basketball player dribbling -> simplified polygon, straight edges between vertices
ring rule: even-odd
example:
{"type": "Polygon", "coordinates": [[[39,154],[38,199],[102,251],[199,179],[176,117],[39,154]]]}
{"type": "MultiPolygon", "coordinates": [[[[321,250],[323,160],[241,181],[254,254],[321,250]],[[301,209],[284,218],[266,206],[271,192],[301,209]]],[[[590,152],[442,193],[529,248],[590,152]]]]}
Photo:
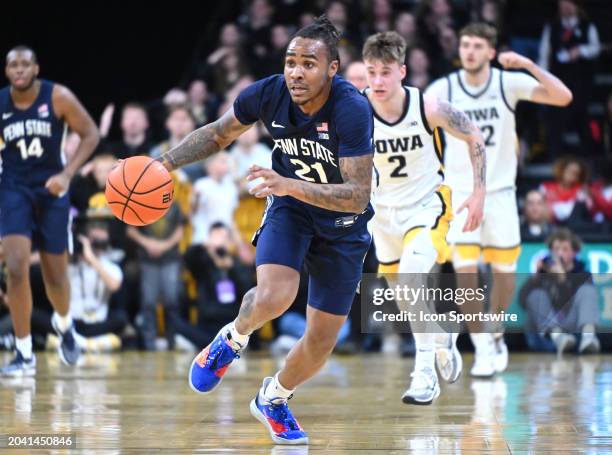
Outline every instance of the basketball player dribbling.
{"type": "Polygon", "coordinates": [[[229,110],[220,119],[193,132],[179,145],[159,158],[168,171],[207,157],[225,148],[258,120],[262,120],[274,139],[272,170],[252,166],[248,179],[263,179],[250,191],[258,197],[267,197],[268,201],[262,224],[254,237],[256,246],[257,286],[246,293],[237,318],[221,330],[214,341],[193,360],[189,374],[189,384],[196,392],[209,393],[218,385],[233,360],[239,357],[253,331],[285,312],[296,297],[302,263],[306,263],[309,273],[309,294],[306,332],[290,352],[282,369],[272,377],[265,378],[262,386],[250,406],[252,414],[266,426],[274,442],[280,444],[307,444],[308,437],[288,408],[287,401],[298,387],[323,367],[335,344],[338,332],[345,321],[361,277],[362,264],[371,241],[366,222],[374,215],[369,201],[372,173],[372,114],[367,101],[351,84],[336,76],[339,63],[337,44],[340,34],[324,15],[297,32],[286,49],[284,75],[276,75],[260,80],[243,90],[229,110]]]}
{"type": "MultiPolygon", "coordinates": [[[[461,213],[451,225],[448,237],[449,243],[454,244],[453,263],[458,274],[457,283],[460,288],[476,288],[477,263],[481,259],[492,266],[493,273],[493,287],[490,300],[492,314],[507,310],[513,299],[516,265],[520,252],[520,231],[515,188],[518,154],[514,112],[517,103],[522,100],[563,107],[572,101],[572,93],[560,80],[525,57],[513,52],[502,52],[497,59],[504,69],[492,68],[490,62],[495,57],[497,36],[495,28],[481,22],[467,25],[460,33],[459,53],[462,69],[436,81],[426,90],[427,94],[446,100],[466,113],[482,130],[485,141],[487,160],[487,192],[482,227],[470,232],[461,231],[465,216],[461,213]],[[531,75],[520,72],[506,70],[527,70],[531,75]]],[[[489,377],[506,369],[508,362],[508,352],[503,337],[503,325],[498,325],[492,333],[485,333],[476,326],[469,326],[476,354],[471,374],[477,377],[489,377]]],[[[463,202],[473,185],[471,176],[466,172],[467,154],[460,151],[466,148],[464,143],[448,135],[445,156],[446,183],[453,189],[453,204],[463,202]]],[[[463,304],[463,311],[474,312],[483,311],[475,303],[463,304]]]]}
{"type": "Polygon", "coordinates": [[[97,128],[90,116],[72,92],[62,85],[38,78],[39,67],[34,50],[24,46],[18,46],[7,52],[5,73],[11,85],[0,90],[0,150],[2,158],[2,172],[0,178],[0,231],[8,271],[7,296],[16,339],[15,358],[0,370],[1,375],[30,376],[35,374],[36,361],[33,354],[30,327],[32,308],[32,296],[29,278],[30,256],[33,245],[40,251],[40,261],[46,293],[55,310],[51,322],[61,341],[58,350],[61,361],[74,366],[80,353],[69,312],[70,288],[67,271],[68,261],[69,200],[67,192],[71,178],[92,153],[99,140],[97,128]],[[68,127],[82,138],[73,159],[66,164],[63,154],[63,146],[68,127]]]}
{"type": "MultiPolygon", "coordinates": [[[[475,182],[471,191],[457,211],[467,210],[467,217],[461,228],[467,232],[477,229],[482,219],[485,191],[486,164],[482,134],[463,112],[459,111],[447,102],[423,95],[416,87],[401,86],[406,74],[405,60],[406,42],[397,32],[383,32],[369,37],[364,45],[362,54],[366,67],[369,87],[365,92],[373,108],[374,118],[375,164],[379,178],[374,200],[376,213],[373,222],[373,233],[380,273],[400,273],[403,278],[422,278],[437,262],[444,263],[451,254],[445,238],[453,215],[450,188],[443,184],[444,176],[441,166],[439,127],[467,144],[475,182]]],[[[423,405],[432,403],[440,392],[435,366],[436,360],[442,377],[448,382],[456,382],[461,372],[462,359],[455,345],[456,335],[443,333],[439,328],[420,323],[411,323],[416,349],[415,365],[410,386],[401,399],[406,403],[423,405]],[[436,354],[436,337],[443,339],[436,354]]],[[[453,150],[448,153],[463,153],[453,150]]]]}

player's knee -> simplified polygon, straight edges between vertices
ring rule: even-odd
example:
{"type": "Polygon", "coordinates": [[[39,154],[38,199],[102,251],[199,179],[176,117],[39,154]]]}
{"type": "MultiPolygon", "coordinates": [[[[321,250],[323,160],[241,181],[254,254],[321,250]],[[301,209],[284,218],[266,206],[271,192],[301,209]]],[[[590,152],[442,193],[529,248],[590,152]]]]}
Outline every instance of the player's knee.
{"type": "Polygon", "coordinates": [[[19,282],[25,279],[29,276],[29,256],[26,254],[22,254],[19,252],[15,252],[7,254],[6,261],[7,272],[9,279],[13,282],[19,282]]]}
{"type": "Polygon", "coordinates": [[[304,337],[304,341],[306,348],[311,355],[315,357],[324,357],[330,355],[334,348],[337,340],[337,333],[324,333],[318,332],[315,334],[311,334],[307,332],[304,337]]]}
{"type": "Polygon", "coordinates": [[[271,317],[275,317],[279,316],[286,311],[286,310],[291,304],[295,298],[295,294],[294,290],[283,287],[257,286],[255,300],[255,304],[264,308],[270,313],[271,317]]]}

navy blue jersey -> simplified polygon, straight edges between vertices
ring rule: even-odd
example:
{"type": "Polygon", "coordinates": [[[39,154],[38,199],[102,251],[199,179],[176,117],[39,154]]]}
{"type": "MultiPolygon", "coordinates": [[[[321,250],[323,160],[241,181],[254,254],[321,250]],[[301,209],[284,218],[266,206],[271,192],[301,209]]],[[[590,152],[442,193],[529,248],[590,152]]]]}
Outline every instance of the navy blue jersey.
{"type": "Polygon", "coordinates": [[[66,130],[64,121],[55,115],[52,100],[53,82],[41,80],[40,91],[36,99],[28,109],[24,110],[18,109],[14,106],[10,92],[10,87],[6,87],[0,90],[0,156],[2,160],[2,173],[0,177],[0,186],[21,185],[29,187],[39,187],[44,186],[48,178],[62,171],[64,166],[63,141],[66,130]]]}
{"type": "MultiPolygon", "coordinates": [[[[315,115],[308,116],[292,101],[283,76],[275,75],[255,82],[242,91],[234,103],[234,114],[241,123],[248,124],[261,120],[272,136],[274,141],[272,160],[272,168],[282,176],[322,184],[328,183],[335,184],[343,183],[339,165],[339,158],[373,154],[373,122],[371,108],[366,98],[357,91],[352,84],[337,76],[333,78],[329,99],[315,115]]],[[[317,215],[335,217],[343,214],[299,202],[292,198],[287,198],[292,203],[301,204],[317,215]]]]}

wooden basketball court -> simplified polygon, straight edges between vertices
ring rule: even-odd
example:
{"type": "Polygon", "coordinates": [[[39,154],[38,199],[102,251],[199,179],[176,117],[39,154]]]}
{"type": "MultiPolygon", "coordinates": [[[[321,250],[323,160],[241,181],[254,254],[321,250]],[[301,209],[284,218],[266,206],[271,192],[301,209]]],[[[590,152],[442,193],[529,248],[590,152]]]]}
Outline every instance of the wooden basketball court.
{"type": "MultiPolygon", "coordinates": [[[[465,375],[454,385],[442,385],[442,394],[432,406],[412,406],[403,404],[399,399],[406,388],[413,361],[394,356],[366,355],[332,358],[320,375],[298,390],[291,402],[292,411],[309,434],[311,446],[274,446],[263,426],[249,414],[249,402],[257,391],[264,376],[274,374],[282,360],[249,352],[232,366],[222,385],[211,395],[197,395],[187,385],[186,374],[193,355],[180,353],[126,353],[85,357],[80,367],[72,369],[59,364],[57,354],[39,353],[37,379],[0,380],[0,418],[2,434],[75,433],[77,440],[77,452],[114,453],[254,453],[290,454],[313,453],[416,453],[420,454],[511,453],[602,453],[612,450],[612,355],[584,357],[567,356],[561,360],[552,355],[526,354],[511,355],[509,370],[492,380],[474,380],[465,375]]],[[[467,367],[472,363],[471,354],[464,357],[467,367]]],[[[10,358],[5,352],[0,358],[3,363],[10,358]]]]}

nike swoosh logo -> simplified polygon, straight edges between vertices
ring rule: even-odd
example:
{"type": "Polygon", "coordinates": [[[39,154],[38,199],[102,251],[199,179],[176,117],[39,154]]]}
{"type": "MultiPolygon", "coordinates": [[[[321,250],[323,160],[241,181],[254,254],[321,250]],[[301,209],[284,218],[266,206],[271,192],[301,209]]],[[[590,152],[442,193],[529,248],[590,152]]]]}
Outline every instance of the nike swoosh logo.
{"type": "Polygon", "coordinates": [[[2,118],[4,120],[9,118],[14,114],[12,113],[3,113],[2,118]]]}
{"type": "Polygon", "coordinates": [[[273,126],[271,127],[280,128],[286,128],[283,125],[279,124],[277,124],[274,120],[271,125],[273,126]]]}

